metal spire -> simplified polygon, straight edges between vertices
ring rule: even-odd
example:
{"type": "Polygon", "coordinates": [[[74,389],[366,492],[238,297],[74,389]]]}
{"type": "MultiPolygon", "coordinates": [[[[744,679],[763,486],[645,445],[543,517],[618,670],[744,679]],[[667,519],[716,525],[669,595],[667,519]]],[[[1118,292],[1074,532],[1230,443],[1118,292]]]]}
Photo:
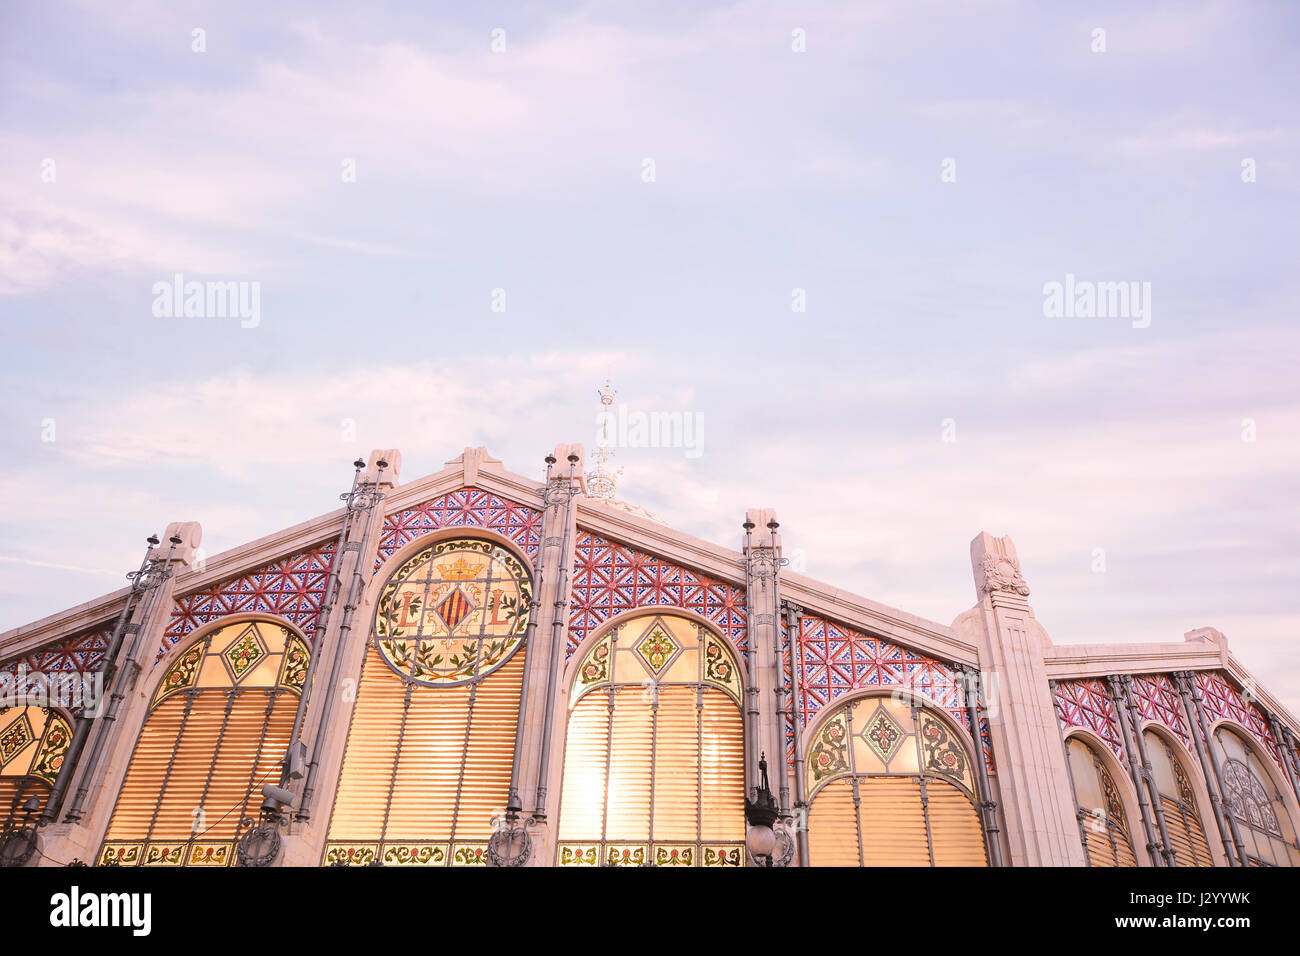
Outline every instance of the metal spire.
{"type": "Polygon", "coordinates": [[[615,453],[609,448],[610,440],[610,425],[615,416],[612,407],[616,393],[608,379],[606,385],[598,391],[603,409],[598,415],[599,428],[596,451],[594,455],[595,469],[587,475],[587,496],[591,498],[613,499],[616,491],[616,480],[622,473],[622,468],[612,472],[607,464],[615,453]]]}

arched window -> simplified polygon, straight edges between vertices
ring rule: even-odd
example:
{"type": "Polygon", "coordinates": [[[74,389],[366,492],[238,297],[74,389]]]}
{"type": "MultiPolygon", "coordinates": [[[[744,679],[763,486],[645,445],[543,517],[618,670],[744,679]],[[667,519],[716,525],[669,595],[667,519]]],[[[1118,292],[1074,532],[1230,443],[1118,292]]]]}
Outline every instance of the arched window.
{"type": "Polygon", "coordinates": [[[35,821],[37,813],[44,809],[45,803],[71,741],[71,730],[69,720],[57,709],[32,705],[0,707],[0,829],[12,826],[22,826],[35,821]]]}
{"type": "Polygon", "coordinates": [[[809,746],[805,777],[811,803],[808,822],[809,862],[815,866],[984,866],[987,862],[983,833],[975,803],[970,755],[955,730],[937,714],[913,701],[893,697],[862,697],[834,709],[819,722],[809,746]]]}
{"type": "Polygon", "coordinates": [[[1098,752],[1076,736],[1066,742],[1077,807],[1081,813],[1084,830],[1084,848],[1090,867],[1137,867],[1127,816],[1118,787],[1098,752]]]}
{"type": "Polygon", "coordinates": [[[464,538],[433,543],[403,563],[385,584],[378,602],[373,635],[366,651],[324,854],[326,865],[484,865],[493,819],[506,810],[520,702],[525,653],[520,648],[528,621],[533,586],[525,565],[510,551],[488,540],[464,538]]]}
{"type": "Polygon", "coordinates": [[[577,670],[570,698],[557,853],[559,865],[741,866],[745,856],[742,683],[739,667],[725,641],[697,623],[679,616],[665,614],[635,618],[615,628],[586,651],[577,670]]]}
{"type": "Polygon", "coordinates": [[[248,620],[230,624],[194,641],[170,665],[157,686],[122,785],[98,859],[100,865],[227,866],[234,862],[236,841],[257,814],[263,783],[275,783],[285,754],[309,658],[308,648],[290,629],[271,621],[248,620]]]}
{"type": "Polygon", "coordinates": [[[1150,759],[1167,830],[1177,866],[1213,866],[1212,861],[1191,781],[1181,761],[1167,742],[1155,731],[1148,729],[1143,732],[1146,750],[1150,759]]]}
{"type": "Polygon", "coordinates": [[[1297,844],[1295,827],[1281,795],[1252,747],[1231,729],[1221,726],[1213,732],[1221,751],[1225,807],[1238,823],[1237,830],[1245,846],[1248,863],[1258,866],[1300,866],[1300,848],[1297,844]]]}

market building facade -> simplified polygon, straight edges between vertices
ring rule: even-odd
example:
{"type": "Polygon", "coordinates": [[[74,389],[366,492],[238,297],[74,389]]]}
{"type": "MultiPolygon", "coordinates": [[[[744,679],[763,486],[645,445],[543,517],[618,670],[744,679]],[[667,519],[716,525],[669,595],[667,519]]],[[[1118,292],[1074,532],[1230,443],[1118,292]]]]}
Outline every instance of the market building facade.
{"type": "Polygon", "coordinates": [[[204,561],[196,522],[173,523],[150,547],[127,588],[0,635],[0,816],[4,865],[742,866],[747,865],[1180,866],[1299,865],[1300,724],[1230,653],[1223,634],[1205,627],[1171,643],[1055,645],[1036,619],[1012,540],[981,533],[970,543],[975,605],[944,626],[821,583],[788,569],[774,512],[757,508],[736,516],[745,542],[738,552],[683,535],[614,498],[600,470],[586,475],[581,445],[558,446],[540,482],[511,473],[481,448],[468,448],[438,473],[402,483],[398,451],[376,451],[358,466],[340,509],[204,561]]]}

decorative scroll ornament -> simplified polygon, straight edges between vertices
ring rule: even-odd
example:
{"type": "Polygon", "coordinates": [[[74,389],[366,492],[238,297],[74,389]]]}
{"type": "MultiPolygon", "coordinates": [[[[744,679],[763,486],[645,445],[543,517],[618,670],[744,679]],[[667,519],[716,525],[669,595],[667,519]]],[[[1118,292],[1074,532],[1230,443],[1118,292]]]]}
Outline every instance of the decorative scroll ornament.
{"type": "MultiPolygon", "coordinates": [[[[264,813],[262,821],[247,831],[239,838],[237,846],[237,865],[244,867],[270,867],[279,855],[282,845],[282,838],[278,830],[289,822],[279,814],[264,813]]],[[[252,826],[253,822],[252,818],[245,818],[242,822],[242,826],[252,826]]]]}
{"type": "Polygon", "coordinates": [[[790,827],[786,822],[777,823],[773,828],[776,839],[776,848],[773,855],[773,867],[787,867],[792,864],[795,851],[795,839],[790,827]]]}
{"type": "Polygon", "coordinates": [[[39,838],[36,826],[12,826],[0,831],[0,868],[25,866],[37,851],[39,838]]]}
{"type": "Polygon", "coordinates": [[[982,559],[982,567],[984,578],[982,588],[984,592],[1007,591],[1028,597],[1030,591],[1022,576],[1018,562],[1015,558],[1005,555],[999,556],[987,552],[982,559]]]}
{"type": "Polygon", "coordinates": [[[492,867],[516,867],[524,865],[530,858],[533,846],[533,840],[528,830],[538,823],[532,816],[520,820],[514,813],[505,816],[493,818],[493,833],[488,842],[486,852],[486,864],[492,867]]]}

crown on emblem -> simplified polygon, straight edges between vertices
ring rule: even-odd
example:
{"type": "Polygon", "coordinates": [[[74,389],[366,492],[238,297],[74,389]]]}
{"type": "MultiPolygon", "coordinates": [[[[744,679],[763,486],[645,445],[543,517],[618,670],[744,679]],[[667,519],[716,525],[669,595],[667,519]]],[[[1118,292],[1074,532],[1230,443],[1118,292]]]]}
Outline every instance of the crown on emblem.
{"type": "Polygon", "coordinates": [[[464,557],[460,557],[454,565],[438,567],[438,571],[444,580],[463,580],[476,577],[485,565],[472,565],[467,562],[464,557]]]}

